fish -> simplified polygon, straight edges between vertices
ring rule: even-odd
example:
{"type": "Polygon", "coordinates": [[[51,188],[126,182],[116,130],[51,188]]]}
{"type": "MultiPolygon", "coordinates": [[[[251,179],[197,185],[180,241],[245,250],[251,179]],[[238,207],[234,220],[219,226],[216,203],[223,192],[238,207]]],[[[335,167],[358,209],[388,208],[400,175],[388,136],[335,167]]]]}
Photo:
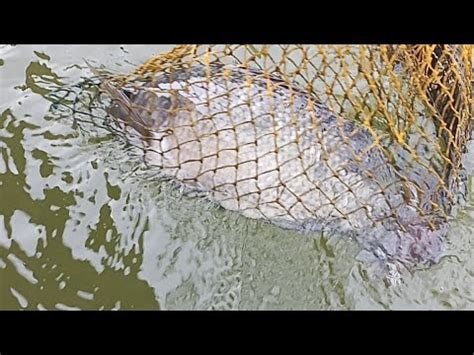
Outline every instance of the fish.
{"type": "Polygon", "coordinates": [[[112,80],[104,80],[101,87],[111,100],[107,111],[130,141],[142,147],[146,164],[178,184],[201,193],[225,209],[237,212],[248,218],[264,220],[283,228],[299,230],[304,233],[327,233],[351,236],[382,263],[396,263],[408,266],[438,263],[445,249],[444,239],[447,232],[447,224],[439,209],[450,207],[448,200],[439,187],[439,178],[429,159],[422,162],[414,161],[410,149],[392,139],[382,140],[381,133],[354,120],[337,115],[308,92],[276,75],[242,66],[216,63],[206,64],[197,63],[189,66],[175,66],[172,70],[153,73],[145,80],[117,84],[112,80]]]}

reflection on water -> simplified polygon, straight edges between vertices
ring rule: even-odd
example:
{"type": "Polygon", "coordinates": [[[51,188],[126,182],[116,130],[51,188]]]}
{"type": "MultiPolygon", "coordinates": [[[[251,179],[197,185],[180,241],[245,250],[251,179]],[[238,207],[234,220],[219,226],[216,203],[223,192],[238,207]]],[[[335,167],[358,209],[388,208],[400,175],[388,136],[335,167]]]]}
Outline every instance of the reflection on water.
{"type": "Polygon", "coordinates": [[[190,196],[185,196],[167,184],[154,181],[128,153],[124,144],[105,132],[93,137],[82,132],[66,117],[60,119],[52,114],[46,96],[49,86],[71,83],[88,73],[81,58],[123,71],[170,46],[2,46],[0,52],[0,306],[4,309],[318,309],[474,308],[474,261],[470,237],[474,230],[474,201],[461,211],[450,232],[448,254],[438,265],[403,275],[403,283],[396,287],[388,286],[381,280],[372,278],[365,265],[355,260],[359,248],[350,240],[302,235],[275,227],[263,222],[251,221],[190,196]]]}

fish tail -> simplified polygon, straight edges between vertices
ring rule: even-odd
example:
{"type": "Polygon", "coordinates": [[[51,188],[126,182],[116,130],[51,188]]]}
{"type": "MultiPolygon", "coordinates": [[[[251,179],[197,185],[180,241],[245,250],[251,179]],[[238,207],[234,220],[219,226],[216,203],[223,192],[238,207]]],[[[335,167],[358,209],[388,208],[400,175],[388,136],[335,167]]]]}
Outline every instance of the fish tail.
{"type": "Polygon", "coordinates": [[[112,100],[112,104],[108,107],[107,112],[119,122],[127,126],[131,127],[143,137],[149,137],[151,133],[149,127],[138,112],[134,109],[132,100],[122,91],[118,89],[108,80],[101,83],[101,90],[108,94],[112,100]]]}

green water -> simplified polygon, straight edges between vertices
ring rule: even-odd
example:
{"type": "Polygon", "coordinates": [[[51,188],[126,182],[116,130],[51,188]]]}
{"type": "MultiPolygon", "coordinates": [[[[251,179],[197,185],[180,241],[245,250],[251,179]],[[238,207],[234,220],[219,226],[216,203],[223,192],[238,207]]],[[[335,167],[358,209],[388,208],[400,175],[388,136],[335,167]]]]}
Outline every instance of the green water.
{"type": "Polygon", "coordinates": [[[355,243],[345,238],[328,239],[323,236],[305,236],[241,217],[237,214],[221,210],[199,199],[187,197],[169,186],[152,180],[129,155],[121,142],[104,133],[96,138],[80,131],[67,117],[59,119],[50,113],[50,104],[46,99],[49,84],[73,83],[87,74],[83,59],[122,71],[126,70],[171,46],[0,46],[0,309],[470,309],[474,308],[474,257],[472,236],[474,229],[474,198],[458,215],[449,233],[447,256],[436,266],[402,274],[402,285],[390,286],[379,279],[370,277],[366,265],[355,259],[359,249],[355,243]]]}

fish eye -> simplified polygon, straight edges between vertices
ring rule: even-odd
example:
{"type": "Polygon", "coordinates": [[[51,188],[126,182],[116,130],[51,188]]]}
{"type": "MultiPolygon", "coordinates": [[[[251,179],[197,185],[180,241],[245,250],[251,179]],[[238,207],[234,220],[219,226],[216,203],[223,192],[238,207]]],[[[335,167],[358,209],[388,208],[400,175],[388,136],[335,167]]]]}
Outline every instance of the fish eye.
{"type": "Polygon", "coordinates": [[[159,97],[158,98],[157,105],[167,110],[171,108],[171,100],[169,97],[161,96],[159,97]]]}

